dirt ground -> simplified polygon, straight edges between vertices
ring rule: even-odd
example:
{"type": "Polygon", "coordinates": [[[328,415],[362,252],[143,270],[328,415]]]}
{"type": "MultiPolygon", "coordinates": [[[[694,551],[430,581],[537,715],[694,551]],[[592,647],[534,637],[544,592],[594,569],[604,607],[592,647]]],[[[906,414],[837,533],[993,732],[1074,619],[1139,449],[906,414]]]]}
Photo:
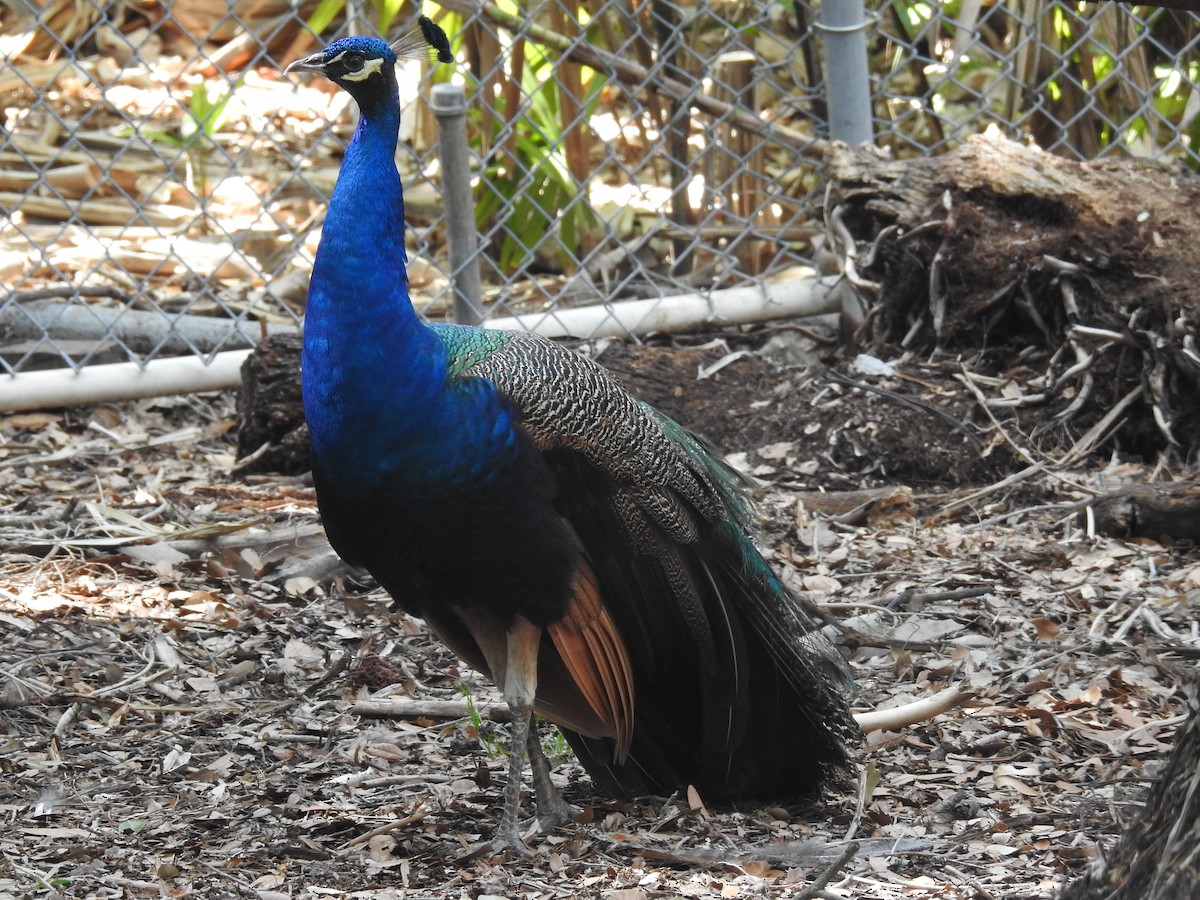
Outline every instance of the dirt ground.
{"type": "Polygon", "coordinates": [[[0,622],[6,654],[0,668],[0,897],[555,897],[1006,898],[1047,896],[1117,836],[1165,758],[1181,709],[1176,665],[1197,655],[1200,557],[1194,547],[1090,534],[1080,503],[1111,486],[1147,478],[1147,465],[1115,456],[1027,474],[1019,435],[1005,434],[948,386],[951,374],[915,364],[872,376],[830,355],[821,335],[783,328],[750,342],[738,335],[636,348],[617,343],[586,348],[633,382],[644,397],[715,440],[762,481],[763,546],[789,583],[828,610],[857,680],[856,710],[891,706],[959,685],[972,697],[948,713],[895,732],[873,732],[862,752],[863,778],[813,805],[726,810],[685,795],[618,804],[597,795],[569,754],[558,759],[555,774],[580,821],[533,839],[531,859],[504,859],[471,850],[496,829],[505,769],[498,696],[360,577],[338,566],[320,534],[312,488],[303,477],[234,475],[234,396],[220,394],[9,416],[0,421],[0,622]],[[819,495],[867,487],[900,489],[850,515],[827,514],[819,495]],[[379,699],[439,700],[458,717],[380,716],[379,699]],[[821,354],[828,368],[779,365],[821,354]]]}

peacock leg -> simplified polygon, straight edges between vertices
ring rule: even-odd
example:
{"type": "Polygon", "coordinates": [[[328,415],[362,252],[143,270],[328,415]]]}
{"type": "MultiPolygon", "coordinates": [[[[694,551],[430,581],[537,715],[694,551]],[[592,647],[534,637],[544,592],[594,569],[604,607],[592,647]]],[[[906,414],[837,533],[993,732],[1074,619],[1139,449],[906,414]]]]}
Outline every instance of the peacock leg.
{"type": "Polygon", "coordinates": [[[542,749],[536,729],[531,727],[528,734],[528,750],[537,805],[537,820],[541,829],[548,829],[572,820],[576,812],[563,798],[551,780],[549,763],[542,749]]]}
{"type": "Polygon", "coordinates": [[[520,795],[526,759],[529,754],[529,741],[537,676],[537,658],[541,637],[541,629],[519,615],[508,630],[506,661],[503,682],[503,694],[512,714],[512,728],[508,779],[504,794],[504,805],[500,826],[493,844],[495,850],[509,849],[521,854],[529,853],[520,835],[519,825],[520,795]]]}

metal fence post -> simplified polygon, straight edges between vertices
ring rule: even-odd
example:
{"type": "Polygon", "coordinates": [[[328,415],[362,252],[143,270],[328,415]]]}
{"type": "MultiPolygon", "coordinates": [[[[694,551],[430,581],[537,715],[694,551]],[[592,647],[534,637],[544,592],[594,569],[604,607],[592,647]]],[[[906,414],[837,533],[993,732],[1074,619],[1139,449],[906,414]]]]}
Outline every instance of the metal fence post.
{"type": "Polygon", "coordinates": [[[826,0],[821,5],[816,27],[824,33],[825,67],[825,80],[831,138],[854,145],[873,141],[872,113],[866,35],[869,22],[865,15],[863,0],[826,0]]]}
{"type": "Polygon", "coordinates": [[[466,95],[463,87],[450,84],[438,84],[431,89],[430,104],[437,119],[448,254],[453,292],[454,321],[464,324],[478,324],[483,320],[482,291],[477,249],[478,242],[475,220],[466,125],[466,95]]]}

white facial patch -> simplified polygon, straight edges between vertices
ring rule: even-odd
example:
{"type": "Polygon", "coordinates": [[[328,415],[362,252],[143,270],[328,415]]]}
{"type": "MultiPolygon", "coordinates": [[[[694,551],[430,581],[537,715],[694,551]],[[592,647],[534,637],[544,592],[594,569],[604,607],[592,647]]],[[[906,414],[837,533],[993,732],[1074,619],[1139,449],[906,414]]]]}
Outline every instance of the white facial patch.
{"type": "MultiPolygon", "coordinates": [[[[341,77],[343,80],[357,82],[365,81],[368,77],[381,71],[384,61],[380,58],[365,59],[363,68],[355,72],[346,71],[341,77]]],[[[350,51],[343,51],[327,63],[327,66],[337,62],[350,51]]]]}

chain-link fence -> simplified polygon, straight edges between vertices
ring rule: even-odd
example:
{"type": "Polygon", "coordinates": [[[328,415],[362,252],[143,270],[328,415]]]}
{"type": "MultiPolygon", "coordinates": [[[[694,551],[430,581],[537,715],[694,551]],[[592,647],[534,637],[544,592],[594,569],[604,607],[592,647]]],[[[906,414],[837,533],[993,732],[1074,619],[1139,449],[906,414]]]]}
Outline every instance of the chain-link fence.
{"type": "MultiPolygon", "coordinates": [[[[207,360],[299,322],[324,207],[354,118],[348,96],[319,81],[298,84],[279,75],[282,65],[349,29],[400,34],[415,22],[415,4],[348,0],[134,0],[26,0],[2,13],[0,95],[6,99],[0,146],[0,272],[0,364],[7,373],[191,355],[207,360]]],[[[565,0],[503,5],[449,0],[423,8],[452,35],[457,65],[404,64],[401,168],[406,190],[413,299],[430,318],[446,315],[451,299],[433,115],[424,101],[434,81],[458,80],[467,87],[484,305],[489,318],[532,313],[556,317],[575,307],[694,294],[707,299],[728,288],[786,284],[812,277],[813,241],[822,230],[818,186],[828,118],[820,8],[800,2],[565,0]]],[[[877,141],[902,155],[941,150],[989,126],[1081,159],[1122,152],[1196,167],[1200,120],[1200,17],[1176,10],[1114,4],[893,0],[870,5],[864,19],[877,141]]]]}

